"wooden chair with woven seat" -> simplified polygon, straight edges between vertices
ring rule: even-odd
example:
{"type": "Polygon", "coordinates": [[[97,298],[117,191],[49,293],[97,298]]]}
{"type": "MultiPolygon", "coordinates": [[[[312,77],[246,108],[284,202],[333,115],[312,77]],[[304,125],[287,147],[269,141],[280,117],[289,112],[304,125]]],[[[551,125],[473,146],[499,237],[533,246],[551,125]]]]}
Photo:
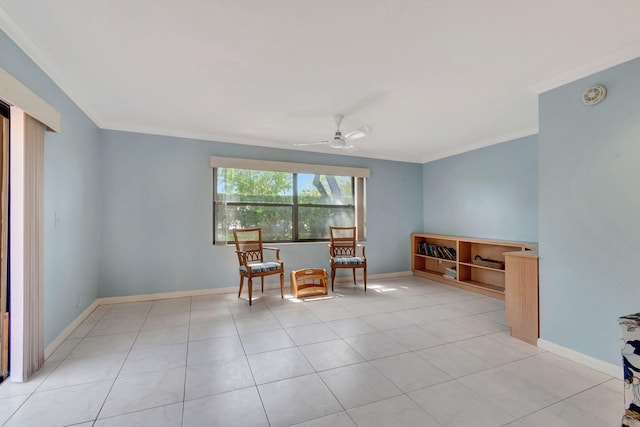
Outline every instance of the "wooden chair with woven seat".
{"type": "Polygon", "coordinates": [[[264,277],[272,275],[279,274],[280,278],[281,298],[284,298],[284,266],[283,262],[279,257],[280,248],[268,247],[263,246],[261,228],[247,228],[245,229],[234,229],[233,232],[239,264],[240,281],[238,299],[241,295],[245,276],[248,280],[248,290],[249,304],[252,305],[252,279],[259,276],[261,280],[261,291],[264,292],[264,277]],[[274,261],[266,261],[264,255],[264,251],[274,251],[274,261]]]}
{"type": "Polygon", "coordinates": [[[329,252],[331,272],[331,278],[332,292],[334,288],[334,282],[337,269],[344,268],[349,268],[353,270],[354,286],[356,283],[356,268],[362,268],[364,277],[364,289],[366,293],[367,266],[364,246],[357,243],[357,236],[356,227],[342,227],[330,226],[330,235],[329,252]],[[357,256],[357,248],[360,248],[361,255],[357,256]]]}

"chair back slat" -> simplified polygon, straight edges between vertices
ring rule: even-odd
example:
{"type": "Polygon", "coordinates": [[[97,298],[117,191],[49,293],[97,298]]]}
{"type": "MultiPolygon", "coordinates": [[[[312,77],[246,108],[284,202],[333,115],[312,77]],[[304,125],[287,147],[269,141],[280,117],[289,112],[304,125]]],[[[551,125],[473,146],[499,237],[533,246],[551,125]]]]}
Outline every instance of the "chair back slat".
{"type": "Polygon", "coordinates": [[[330,240],[332,251],[332,255],[335,257],[346,256],[348,257],[355,256],[356,252],[356,227],[336,227],[330,226],[330,240]]]}
{"type": "Polygon", "coordinates": [[[250,228],[246,229],[233,229],[236,250],[245,252],[247,262],[263,262],[263,248],[262,243],[261,228],[250,228]]]}

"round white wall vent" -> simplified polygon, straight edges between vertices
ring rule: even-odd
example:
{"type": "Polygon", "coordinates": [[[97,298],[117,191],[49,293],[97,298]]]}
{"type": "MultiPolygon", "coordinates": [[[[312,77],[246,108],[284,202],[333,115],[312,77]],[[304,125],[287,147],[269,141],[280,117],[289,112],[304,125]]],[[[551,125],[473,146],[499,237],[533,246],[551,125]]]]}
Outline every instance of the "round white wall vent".
{"type": "Polygon", "coordinates": [[[606,95],[606,88],[601,85],[594,85],[585,90],[582,96],[582,100],[585,105],[594,105],[599,103],[605,99],[606,95]]]}

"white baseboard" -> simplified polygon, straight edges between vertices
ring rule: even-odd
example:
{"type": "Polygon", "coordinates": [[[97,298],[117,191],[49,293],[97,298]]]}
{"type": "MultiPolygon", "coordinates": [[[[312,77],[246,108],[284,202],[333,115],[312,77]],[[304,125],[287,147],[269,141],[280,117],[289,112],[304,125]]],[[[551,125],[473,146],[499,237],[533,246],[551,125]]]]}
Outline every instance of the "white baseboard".
{"type": "Polygon", "coordinates": [[[537,342],[538,347],[557,355],[581,364],[595,370],[599,371],[615,378],[622,378],[622,367],[600,360],[588,355],[579,352],[539,338],[537,342]]]}
{"type": "MultiPolygon", "coordinates": [[[[238,288],[234,287],[214,288],[199,290],[180,291],[115,297],[98,298],[91,304],[54,339],[45,349],[45,359],[49,357],[72,333],[98,306],[103,305],[137,302],[175,298],[188,297],[211,295],[237,292],[238,288]]],[[[399,272],[375,274],[367,276],[368,280],[374,280],[410,276],[414,274],[410,271],[399,272]]],[[[278,281],[265,282],[265,289],[278,289],[280,285],[278,281]]],[[[336,283],[352,281],[352,276],[336,278],[336,283]]],[[[285,290],[290,289],[290,285],[289,281],[285,281],[285,290]]],[[[254,289],[261,284],[259,281],[254,281],[254,289]]],[[[246,293],[246,281],[244,291],[246,293]]]]}
{"type": "MultiPolygon", "coordinates": [[[[239,288],[235,287],[227,287],[225,288],[213,288],[201,290],[196,290],[180,291],[160,293],[125,296],[99,298],[95,300],[99,305],[104,305],[124,303],[147,301],[186,297],[201,296],[218,294],[235,292],[239,288]]],[[[265,288],[268,288],[267,283],[265,283],[265,288]]]]}
{"type": "MultiPolygon", "coordinates": [[[[409,276],[413,276],[413,271],[404,271],[398,272],[372,274],[367,274],[367,280],[378,280],[403,277],[409,276]]],[[[353,281],[353,277],[350,271],[349,271],[344,274],[336,275],[335,281],[336,283],[351,282],[353,281]]],[[[279,281],[271,281],[265,283],[265,289],[275,289],[279,288],[279,281]]],[[[290,288],[289,276],[285,274],[285,279],[284,286],[285,290],[290,288]]],[[[238,287],[234,287],[230,288],[224,288],[226,292],[233,292],[237,291],[238,287]]],[[[357,280],[362,280],[362,271],[357,271],[357,280]]],[[[253,285],[255,290],[257,284],[259,287],[259,280],[254,279],[253,285]]],[[[328,271],[329,279],[330,281],[330,271],[328,271]]],[[[245,282],[245,290],[246,288],[246,280],[245,282]]],[[[169,298],[174,298],[173,296],[169,298]]]]}
{"type": "Polygon", "coordinates": [[[408,271],[385,273],[375,274],[368,276],[368,278],[375,279],[382,279],[395,278],[400,277],[413,276],[413,272],[410,270],[408,271]]]}
{"type": "MultiPolygon", "coordinates": [[[[383,273],[377,274],[368,274],[367,277],[368,281],[402,277],[414,275],[412,271],[404,271],[402,272],[383,273]]],[[[335,283],[349,282],[353,282],[353,276],[350,274],[345,274],[335,278],[335,283]]],[[[361,275],[357,274],[358,278],[361,275]]]]}
{"type": "Polygon", "coordinates": [[[98,300],[96,300],[91,304],[75,319],[52,341],[45,349],[45,359],[47,359],[58,347],[65,339],[69,337],[74,330],[98,307],[98,300]]]}

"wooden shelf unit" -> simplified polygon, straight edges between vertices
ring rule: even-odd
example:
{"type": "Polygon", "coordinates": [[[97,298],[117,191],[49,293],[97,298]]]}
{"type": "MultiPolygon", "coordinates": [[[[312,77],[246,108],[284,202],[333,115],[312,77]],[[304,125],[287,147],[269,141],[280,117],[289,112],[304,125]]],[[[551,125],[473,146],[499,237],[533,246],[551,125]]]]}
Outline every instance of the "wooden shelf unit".
{"type": "Polygon", "coordinates": [[[486,259],[505,262],[504,253],[511,252],[537,250],[536,245],[531,243],[494,240],[486,240],[473,238],[420,233],[412,233],[411,238],[411,261],[413,274],[423,277],[504,300],[505,296],[505,270],[476,265],[472,262],[476,256],[486,259]],[[421,254],[422,244],[429,244],[454,248],[456,252],[456,259],[452,260],[421,254]],[[443,277],[446,267],[455,267],[457,271],[457,279],[443,277]]]}

